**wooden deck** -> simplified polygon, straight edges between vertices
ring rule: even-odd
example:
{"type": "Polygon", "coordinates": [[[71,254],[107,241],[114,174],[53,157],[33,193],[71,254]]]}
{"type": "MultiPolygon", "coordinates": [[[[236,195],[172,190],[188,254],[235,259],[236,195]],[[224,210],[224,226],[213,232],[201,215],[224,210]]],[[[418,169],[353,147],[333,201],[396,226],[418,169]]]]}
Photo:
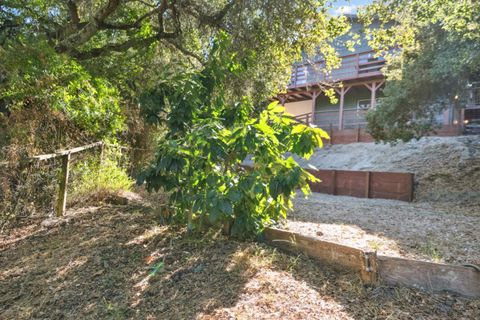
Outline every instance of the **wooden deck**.
{"type": "Polygon", "coordinates": [[[374,76],[382,76],[381,68],[385,65],[385,59],[381,57],[375,57],[375,51],[367,51],[365,52],[357,53],[346,55],[341,57],[342,61],[340,67],[335,69],[328,73],[324,71],[325,61],[308,61],[296,64],[293,67],[291,80],[288,87],[290,89],[312,85],[324,82],[333,82],[353,80],[357,80],[374,76]]]}

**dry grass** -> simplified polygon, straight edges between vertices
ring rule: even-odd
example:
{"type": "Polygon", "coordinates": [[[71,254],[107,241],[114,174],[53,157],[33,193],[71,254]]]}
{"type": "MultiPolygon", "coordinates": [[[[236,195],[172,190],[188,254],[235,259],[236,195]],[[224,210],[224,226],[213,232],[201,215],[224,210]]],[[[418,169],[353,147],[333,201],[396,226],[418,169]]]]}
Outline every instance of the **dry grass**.
{"type": "Polygon", "coordinates": [[[199,237],[185,235],[184,230],[158,225],[158,218],[152,211],[139,204],[127,206],[103,206],[69,212],[68,224],[48,229],[36,226],[24,227],[0,239],[0,319],[251,319],[478,319],[480,315],[480,300],[468,301],[448,294],[431,295],[411,289],[388,287],[365,288],[356,276],[337,270],[319,266],[317,262],[306,257],[283,254],[262,244],[232,241],[216,234],[199,237]]]}

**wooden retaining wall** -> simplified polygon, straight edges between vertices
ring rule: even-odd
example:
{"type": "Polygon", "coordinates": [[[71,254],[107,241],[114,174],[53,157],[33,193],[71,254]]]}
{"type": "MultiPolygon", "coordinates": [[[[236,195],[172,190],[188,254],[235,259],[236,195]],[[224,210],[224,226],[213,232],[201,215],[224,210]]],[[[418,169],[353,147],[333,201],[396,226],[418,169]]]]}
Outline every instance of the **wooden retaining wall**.
{"type": "Polygon", "coordinates": [[[322,263],[339,267],[358,273],[364,283],[369,284],[385,283],[391,285],[399,285],[412,287],[432,292],[438,292],[447,291],[468,297],[475,298],[480,297],[480,271],[474,267],[440,264],[386,256],[377,256],[376,253],[322,240],[292,232],[273,228],[266,228],[264,232],[265,240],[269,244],[291,252],[301,252],[317,259],[322,263]]]}
{"type": "Polygon", "coordinates": [[[408,173],[384,172],[362,171],[334,170],[321,170],[305,169],[316,177],[323,181],[316,183],[310,184],[312,191],[321,193],[325,193],[335,195],[343,195],[367,198],[376,198],[391,199],[407,201],[412,201],[414,192],[414,173],[408,173]]]}
{"type": "Polygon", "coordinates": [[[283,230],[272,228],[265,228],[264,233],[266,242],[274,246],[287,251],[295,253],[300,252],[318,259],[330,265],[336,266],[340,266],[344,269],[359,273],[362,279],[366,283],[375,283],[377,280],[376,264],[370,258],[375,252],[368,252],[355,248],[331,242],[321,240],[311,237],[283,230]]]}

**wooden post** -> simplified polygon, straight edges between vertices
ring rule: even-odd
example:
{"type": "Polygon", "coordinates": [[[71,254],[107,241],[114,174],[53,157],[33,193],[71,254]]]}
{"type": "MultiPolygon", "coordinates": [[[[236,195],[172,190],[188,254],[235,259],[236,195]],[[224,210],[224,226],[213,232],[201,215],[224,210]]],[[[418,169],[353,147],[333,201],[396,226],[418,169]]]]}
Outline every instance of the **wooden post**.
{"type": "Polygon", "coordinates": [[[57,200],[56,209],[56,216],[62,216],[65,214],[66,206],[67,192],[69,173],[69,169],[70,153],[62,155],[62,168],[59,186],[58,196],[57,200]]]}
{"type": "Polygon", "coordinates": [[[465,108],[462,108],[460,111],[460,120],[459,127],[461,132],[463,132],[463,131],[465,127],[465,108]]]}
{"type": "Polygon", "coordinates": [[[344,106],[344,87],[342,87],[340,91],[340,101],[339,118],[339,123],[338,128],[339,126],[339,130],[343,130],[343,124],[344,106]]]}
{"type": "Polygon", "coordinates": [[[376,92],[379,87],[385,82],[383,80],[379,82],[372,82],[372,84],[370,85],[366,83],[364,84],[371,92],[371,100],[370,107],[371,109],[375,109],[376,105],[376,92]]]}
{"type": "Polygon", "coordinates": [[[376,92],[377,86],[376,88],[376,83],[374,83],[376,82],[372,83],[371,96],[371,104],[370,104],[372,109],[375,109],[376,101],[376,92]]]}
{"type": "Polygon", "coordinates": [[[336,170],[332,170],[332,179],[331,190],[331,194],[334,195],[336,194],[336,170]]]}
{"type": "Polygon", "coordinates": [[[366,172],[365,189],[365,198],[369,198],[370,196],[370,188],[371,176],[371,172],[369,171],[366,172]]]}
{"type": "Polygon", "coordinates": [[[364,284],[373,285],[377,283],[378,281],[378,263],[377,256],[376,252],[363,252],[363,261],[362,268],[360,272],[360,276],[364,284]]]}
{"type": "Polygon", "coordinates": [[[337,92],[340,96],[339,118],[339,130],[343,130],[344,126],[344,122],[343,118],[344,114],[344,97],[351,87],[343,87],[343,86],[339,89],[341,90],[336,90],[337,92]]]}
{"type": "Polygon", "coordinates": [[[357,125],[357,130],[356,141],[357,143],[360,142],[360,127],[361,126],[357,125]]]}
{"type": "Polygon", "coordinates": [[[411,202],[413,201],[414,197],[414,185],[415,181],[414,178],[414,174],[412,173],[410,173],[410,183],[409,181],[410,187],[409,197],[408,201],[411,202]]]}
{"type": "Polygon", "coordinates": [[[311,116],[311,122],[314,123],[315,119],[316,104],[316,100],[319,94],[318,91],[313,91],[312,96],[311,116]]]}

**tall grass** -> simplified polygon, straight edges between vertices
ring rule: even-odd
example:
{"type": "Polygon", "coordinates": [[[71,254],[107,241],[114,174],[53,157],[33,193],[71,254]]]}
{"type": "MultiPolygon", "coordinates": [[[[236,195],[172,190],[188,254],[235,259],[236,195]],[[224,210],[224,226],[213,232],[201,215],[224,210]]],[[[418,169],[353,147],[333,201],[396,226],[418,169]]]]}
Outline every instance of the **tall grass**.
{"type": "Polygon", "coordinates": [[[88,199],[92,199],[99,200],[109,195],[117,193],[121,191],[130,191],[135,181],[128,175],[126,165],[120,150],[108,148],[104,152],[102,161],[97,157],[90,157],[81,161],[77,161],[72,168],[72,173],[71,188],[69,191],[69,202],[76,202],[88,199]]]}

